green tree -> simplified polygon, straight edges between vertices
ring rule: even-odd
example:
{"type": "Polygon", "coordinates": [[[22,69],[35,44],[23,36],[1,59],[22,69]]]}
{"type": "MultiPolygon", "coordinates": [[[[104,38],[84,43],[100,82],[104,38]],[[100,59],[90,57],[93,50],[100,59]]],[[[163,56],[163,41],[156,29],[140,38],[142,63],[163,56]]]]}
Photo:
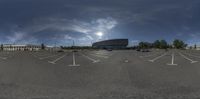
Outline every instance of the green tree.
{"type": "Polygon", "coordinates": [[[3,50],[3,44],[1,44],[1,50],[3,50]]]}
{"type": "Polygon", "coordinates": [[[160,48],[162,49],[166,49],[168,46],[167,42],[165,40],[161,40],[160,43],[160,48]]]}
{"type": "Polygon", "coordinates": [[[161,41],[157,40],[153,43],[153,47],[156,48],[160,48],[160,42],[161,41]]]}
{"type": "Polygon", "coordinates": [[[194,48],[195,49],[197,49],[197,45],[195,43],[194,48]]]}
{"type": "Polygon", "coordinates": [[[177,39],[176,39],[175,39],[173,43],[173,44],[175,48],[180,49],[184,48],[188,45],[186,44],[181,40],[177,39]]]}
{"type": "Polygon", "coordinates": [[[147,42],[140,42],[139,44],[139,48],[143,48],[144,49],[149,48],[153,45],[151,43],[147,42]]]}
{"type": "Polygon", "coordinates": [[[145,44],[144,46],[144,42],[140,42],[139,44],[139,48],[144,48],[145,44]]]}
{"type": "Polygon", "coordinates": [[[45,48],[45,46],[42,42],[41,47],[41,49],[44,50],[45,48]]]}
{"type": "Polygon", "coordinates": [[[60,46],[61,49],[65,49],[65,47],[64,46],[60,46]]]}

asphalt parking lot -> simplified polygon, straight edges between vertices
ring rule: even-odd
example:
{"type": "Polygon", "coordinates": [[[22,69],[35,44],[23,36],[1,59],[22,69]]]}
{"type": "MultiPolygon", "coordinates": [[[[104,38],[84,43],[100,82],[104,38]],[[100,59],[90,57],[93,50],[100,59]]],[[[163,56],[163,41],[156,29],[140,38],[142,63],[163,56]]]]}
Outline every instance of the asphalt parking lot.
{"type": "Polygon", "coordinates": [[[200,98],[200,51],[188,50],[171,50],[167,51],[163,50],[153,50],[150,52],[138,52],[134,50],[115,50],[111,51],[101,50],[84,50],[76,52],[69,51],[63,52],[50,52],[46,51],[32,52],[0,52],[0,99],[8,98],[9,99],[196,99],[200,98]]]}

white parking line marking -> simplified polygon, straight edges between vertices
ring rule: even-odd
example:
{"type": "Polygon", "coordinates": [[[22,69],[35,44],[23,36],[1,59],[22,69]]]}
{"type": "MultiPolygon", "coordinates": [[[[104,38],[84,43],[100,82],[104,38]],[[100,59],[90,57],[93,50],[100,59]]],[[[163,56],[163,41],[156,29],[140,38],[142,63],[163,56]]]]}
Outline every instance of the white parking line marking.
{"type": "Polygon", "coordinates": [[[54,57],[61,55],[62,54],[56,54],[58,55],[53,55],[45,57],[39,58],[41,60],[49,58],[54,57]]]}
{"type": "Polygon", "coordinates": [[[165,56],[166,55],[168,54],[166,53],[162,54],[162,55],[155,58],[151,60],[148,61],[153,62],[165,56]]]}
{"type": "Polygon", "coordinates": [[[195,63],[199,61],[195,61],[187,57],[181,53],[179,52],[180,55],[184,58],[188,60],[192,63],[195,63]]]}
{"type": "Polygon", "coordinates": [[[0,59],[6,60],[8,58],[6,57],[0,57],[0,59]]]}
{"type": "Polygon", "coordinates": [[[93,54],[102,55],[108,55],[108,53],[102,53],[98,52],[93,54]]]}
{"type": "Polygon", "coordinates": [[[75,53],[73,51],[73,64],[69,65],[70,66],[81,66],[78,64],[76,64],[75,53]]]}
{"type": "Polygon", "coordinates": [[[68,54],[64,54],[64,55],[58,58],[53,61],[47,61],[50,63],[54,64],[58,61],[66,56],[68,54]]]}
{"type": "Polygon", "coordinates": [[[47,54],[36,54],[37,57],[45,57],[49,55],[49,53],[45,53],[47,54]]]}
{"type": "Polygon", "coordinates": [[[35,54],[31,53],[30,53],[33,57],[38,58],[35,54]]]}
{"type": "Polygon", "coordinates": [[[92,61],[94,63],[100,62],[100,60],[97,60],[85,55],[81,53],[81,55],[92,61]]]}
{"type": "Polygon", "coordinates": [[[126,58],[124,62],[127,63],[130,61],[127,59],[126,58]]]}
{"type": "Polygon", "coordinates": [[[179,64],[174,64],[174,56],[175,58],[174,53],[172,53],[172,59],[170,64],[166,64],[169,65],[177,65],[179,64]]]}
{"type": "Polygon", "coordinates": [[[193,55],[188,53],[184,53],[190,56],[197,57],[195,58],[200,58],[200,56],[193,55]]]}
{"type": "Polygon", "coordinates": [[[110,58],[107,56],[97,55],[95,54],[90,54],[90,55],[103,58],[110,58]]]}
{"type": "Polygon", "coordinates": [[[160,54],[162,53],[155,53],[157,54],[153,54],[142,56],[138,56],[141,58],[145,58],[153,56],[160,54]]]}

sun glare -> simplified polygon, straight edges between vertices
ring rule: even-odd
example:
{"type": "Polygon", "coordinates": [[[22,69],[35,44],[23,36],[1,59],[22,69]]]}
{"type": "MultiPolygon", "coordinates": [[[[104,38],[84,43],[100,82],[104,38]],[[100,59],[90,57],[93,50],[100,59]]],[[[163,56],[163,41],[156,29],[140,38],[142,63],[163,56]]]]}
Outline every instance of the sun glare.
{"type": "Polygon", "coordinates": [[[102,32],[96,32],[96,35],[100,37],[104,35],[103,34],[102,32]]]}

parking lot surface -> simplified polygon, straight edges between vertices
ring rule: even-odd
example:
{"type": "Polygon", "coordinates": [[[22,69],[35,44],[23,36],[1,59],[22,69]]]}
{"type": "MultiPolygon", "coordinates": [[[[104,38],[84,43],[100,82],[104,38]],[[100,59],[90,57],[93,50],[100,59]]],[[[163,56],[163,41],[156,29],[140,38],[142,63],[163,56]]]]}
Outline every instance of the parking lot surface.
{"type": "Polygon", "coordinates": [[[84,50],[76,52],[69,51],[61,52],[50,52],[46,51],[30,52],[0,52],[0,98],[15,99],[196,99],[200,98],[200,51],[188,50],[152,50],[149,52],[138,52],[134,50],[115,50],[111,51],[101,50],[84,50]]]}

